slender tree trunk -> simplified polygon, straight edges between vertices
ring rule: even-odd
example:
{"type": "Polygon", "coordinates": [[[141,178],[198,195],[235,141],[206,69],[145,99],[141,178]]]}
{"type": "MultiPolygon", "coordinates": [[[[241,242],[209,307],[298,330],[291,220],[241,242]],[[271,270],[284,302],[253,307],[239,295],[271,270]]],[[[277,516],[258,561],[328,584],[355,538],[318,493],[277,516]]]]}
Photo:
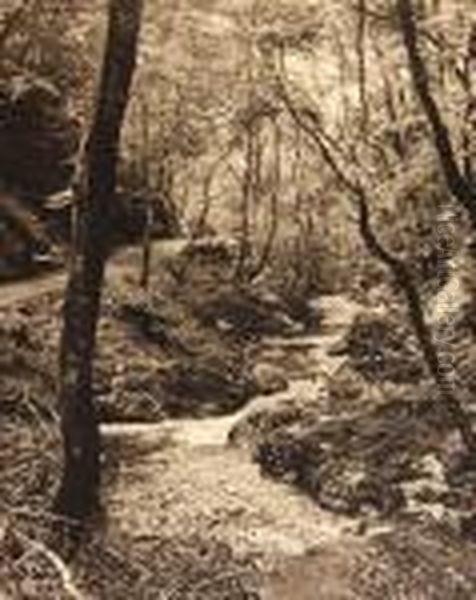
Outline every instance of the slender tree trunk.
{"type": "Polygon", "coordinates": [[[147,204],[146,209],[146,219],[142,241],[142,258],[140,282],[140,286],[146,293],[149,289],[151,271],[152,249],[152,232],[154,224],[154,211],[152,203],[153,201],[149,194],[146,200],[147,204]]]}
{"type": "Polygon", "coordinates": [[[361,132],[364,137],[367,135],[367,130],[369,123],[369,109],[367,99],[367,70],[366,47],[367,23],[367,11],[366,0],[358,0],[358,19],[357,34],[356,49],[358,61],[358,77],[359,97],[361,114],[360,119],[360,126],[361,132]]]}
{"type": "Polygon", "coordinates": [[[108,252],[108,225],[113,206],[116,182],[116,169],[122,124],[128,100],[131,81],[134,70],[143,0],[110,0],[108,33],[96,111],[86,151],[87,188],[78,206],[80,224],[74,263],[71,268],[65,296],[64,319],[60,353],[60,392],[61,426],[64,448],[64,461],[62,478],[55,502],[55,511],[68,519],[82,521],[98,507],[100,475],[100,440],[93,400],[93,361],[102,287],[108,252]]]}
{"type": "Polygon", "coordinates": [[[403,293],[407,306],[410,321],[420,346],[423,357],[428,369],[436,384],[441,398],[445,405],[453,424],[457,428],[468,451],[474,454],[476,450],[476,437],[472,429],[471,422],[459,401],[455,395],[452,384],[447,378],[446,373],[441,369],[440,360],[431,329],[425,319],[421,298],[410,271],[404,262],[397,257],[391,254],[381,245],[374,232],[370,223],[369,210],[364,190],[361,190],[357,198],[359,205],[359,226],[361,235],[369,252],[389,269],[398,287],[403,293]]]}
{"type": "MultiPolygon", "coordinates": [[[[257,263],[252,269],[249,275],[250,282],[259,277],[267,266],[272,256],[273,248],[278,231],[279,223],[279,203],[282,181],[282,167],[281,163],[282,159],[281,155],[282,149],[282,133],[278,115],[274,121],[274,159],[273,188],[271,192],[270,203],[270,224],[269,231],[265,240],[261,255],[258,259],[257,263]]],[[[262,168],[257,168],[259,174],[262,168]]]]}
{"type": "Polygon", "coordinates": [[[140,286],[146,291],[148,291],[150,278],[152,247],[152,231],[154,223],[154,209],[152,196],[150,192],[150,113],[148,103],[146,97],[141,97],[141,124],[142,146],[141,151],[142,155],[141,159],[142,163],[141,167],[142,185],[144,192],[146,195],[145,200],[146,204],[145,209],[145,221],[142,239],[142,260],[140,282],[140,286]]]}
{"type": "Polygon", "coordinates": [[[452,421],[452,425],[459,431],[462,440],[468,451],[472,454],[476,454],[476,436],[472,428],[471,422],[457,397],[454,393],[440,367],[440,362],[437,349],[434,343],[431,328],[426,322],[420,296],[409,270],[404,262],[386,250],[379,241],[372,228],[370,221],[369,211],[365,189],[360,182],[348,174],[348,170],[342,168],[328,145],[327,139],[323,140],[323,134],[303,120],[299,112],[293,105],[283,88],[282,97],[291,115],[296,122],[309,136],[313,140],[320,152],[324,160],[333,172],[340,184],[350,193],[357,203],[359,212],[359,225],[360,233],[370,253],[387,267],[393,276],[399,289],[403,292],[408,309],[409,318],[420,346],[425,363],[438,388],[438,390],[452,421]]]}
{"type": "Polygon", "coordinates": [[[476,193],[460,168],[458,162],[449,131],[436,101],[432,94],[430,76],[425,62],[421,54],[419,46],[417,23],[414,7],[411,0],[397,0],[396,4],[399,17],[402,34],[414,87],[422,106],[432,131],[433,141],[448,188],[456,199],[466,210],[472,223],[472,227],[476,230],[476,193]]]}
{"type": "Polygon", "coordinates": [[[256,137],[255,126],[252,121],[248,126],[246,133],[245,164],[245,170],[243,176],[242,191],[241,214],[240,248],[234,277],[237,282],[242,283],[246,280],[249,263],[252,257],[251,230],[251,208],[254,192],[254,174],[256,151],[256,137]]]}
{"type": "Polygon", "coordinates": [[[476,91],[475,87],[476,71],[476,22],[474,22],[471,28],[464,64],[464,78],[467,96],[462,135],[463,155],[463,170],[467,181],[473,189],[476,185],[476,176],[474,162],[476,151],[476,91]]]}

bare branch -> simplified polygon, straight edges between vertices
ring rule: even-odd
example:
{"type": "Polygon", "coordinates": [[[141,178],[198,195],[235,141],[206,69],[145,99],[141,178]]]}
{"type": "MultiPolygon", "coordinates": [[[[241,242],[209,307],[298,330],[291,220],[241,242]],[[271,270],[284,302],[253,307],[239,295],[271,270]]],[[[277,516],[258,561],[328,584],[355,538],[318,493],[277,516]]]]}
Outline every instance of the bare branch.
{"type": "Polygon", "coordinates": [[[459,168],[447,125],[445,123],[430,88],[430,79],[428,71],[419,49],[417,28],[411,0],[397,0],[397,6],[404,43],[406,50],[414,86],[431,128],[435,147],[446,181],[449,190],[457,200],[467,211],[474,227],[476,228],[476,193],[472,188],[459,168]]]}
{"type": "Polygon", "coordinates": [[[361,235],[370,253],[388,267],[398,287],[404,294],[411,323],[419,343],[426,364],[438,388],[439,393],[447,408],[455,426],[459,430],[462,439],[468,450],[472,452],[476,452],[476,437],[466,414],[458,400],[454,395],[444,374],[441,370],[438,353],[434,343],[431,330],[425,319],[421,298],[413,277],[405,262],[393,255],[384,248],[378,239],[371,226],[368,205],[365,192],[362,188],[358,196],[359,214],[359,227],[361,235]]]}
{"type": "Polygon", "coordinates": [[[348,176],[335,157],[327,142],[323,140],[319,130],[313,128],[293,105],[287,94],[283,92],[283,100],[294,120],[312,139],[320,151],[325,163],[330,167],[337,180],[351,195],[355,200],[358,211],[360,234],[370,254],[376,258],[389,269],[397,286],[404,295],[407,306],[409,318],[420,346],[425,363],[438,388],[441,398],[445,405],[452,420],[454,427],[458,430],[465,445],[470,452],[476,452],[476,437],[473,431],[469,420],[462,406],[449,387],[448,382],[439,367],[439,358],[437,350],[434,344],[430,327],[426,322],[419,292],[410,270],[400,258],[392,254],[382,245],[371,226],[366,189],[358,177],[348,176]]]}

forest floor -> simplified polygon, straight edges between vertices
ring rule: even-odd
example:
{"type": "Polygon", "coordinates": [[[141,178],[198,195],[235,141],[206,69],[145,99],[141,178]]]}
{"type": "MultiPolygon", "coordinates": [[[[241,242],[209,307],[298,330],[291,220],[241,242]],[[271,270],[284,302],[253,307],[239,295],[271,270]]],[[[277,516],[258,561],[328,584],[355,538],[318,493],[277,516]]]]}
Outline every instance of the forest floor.
{"type": "MultiPolygon", "coordinates": [[[[122,440],[125,458],[121,463],[117,477],[107,496],[108,514],[115,526],[131,537],[143,537],[155,532],[172,538],[187,533],[192,536],[211,535],[235,550],[236,554],[252,559],[262,573],[271,573],[285,559],[303,556],[323,543],[345,544],[346,537],[354,535],[359,523],[353,519],[323,510],[311,500],[290,487],[263,476],[258,465],[250,460],[249,452],[228,443],[234,427],[254,411],[271,408],[296,394],[313,396],[325,393],[324,378],[331,375],[342,359],[331,357],[324,361],[329,346],[335,344],[339,332],[313,338],[296,338],[292,340],[297,347],[302,343],[305,353],[311,348],[318,366],[311,376],[303,376],[291,382],[288,390],[254,399],[243,408],[231,415],[194,420],[170,420],[158,425],[105,425],[102,432],[107,439],[118,437],[122,440]]],[[[261,352],[278,351],[286,353],[290,339],[269,339],[261,352]]],[[[340,313],[339,319],[351,320],[353,312],[349,306],[346,313],[340,313]]],[[[335,298],[328,298],[325,303],[335,303],[335,298]]]]}
{"type": "MultiPolygon", "coordinates": [[[[107,517],[69,568],[58,564],[45,549],[39,534],[47,517],[45,502],[56,486],[58,458],[54,405],[54,358],[57,351],[61,294],[65,279],[62,273],[4,287],[0,302],[3,318],[1,337],[5,350],[1,363],[1,434],[0,599],[53,598],[207,600],[276,600],[469,599],[475,596],[473,521],[476,477],[450,427],[443,424],[430,400],[431,386],[417,367],[411,338],[384,302],[368,308],[343,295],[319,298],[319,325],[305,328],[288,305],[265,289],[240,296],[215,280],[191,280],[179,292],[167,283],[164,269],[157,276],[150,299],[136,290],[138,251],[132,250],[115,258],[109,271],[101,329],[97,393],[103,424],[105,479],[103,497],[107,517]]],[[[182,242],[157,249],[156,258],[160,267],[180,251],[182,242]]]]}

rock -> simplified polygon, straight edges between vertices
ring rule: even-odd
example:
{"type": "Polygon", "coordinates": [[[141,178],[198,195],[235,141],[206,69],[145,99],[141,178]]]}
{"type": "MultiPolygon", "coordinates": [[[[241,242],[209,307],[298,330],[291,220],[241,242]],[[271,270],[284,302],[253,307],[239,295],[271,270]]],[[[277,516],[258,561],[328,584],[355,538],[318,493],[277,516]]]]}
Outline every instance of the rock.
{"type": "MultiPolygon", "coordinates": [[[[284,478],[297,484],[305,485],[311,482],[319,489],[319,479],[316,475],[316,471],[318,471],[323,454],[322,448],[318,440],[303,431],[291,430],[276,431],[258,445],[255,458],[265,472],[275,477],[284,478]]],[[[309,490],[317,494],[317,489],[309,490]]]]}
{"type": "Polygon", "coordinates": [[[220,365],[215,365],[210,362],[193,360],[182,360],[174,363],[164,374],[162,378],[162,385],[164,390],[165,406],[168,413],[176,416],[182,414],[192,415],[213,414],[225,414],[242,406],[251,395],[252,389],[251,384],[229,370],[224,363],[220,365]]]}
{"type": "Polygon", "coordinates": [[[313,423],[314,413],[307,408],[299,399],[290,398],[277,403],[277,405],[269,407],[252,409],[245,418],[239,421],[231,430],[229,436],[229,442],[234,445],[253,449],[254,451],[263,440],[268,440],[270,436],[277,432],[289,427],[302,425],[304,427],[308,422],[313,423]]]}
{"type": "Polygon", "coordinates": [[[231,332],[238,336],[248,338],[257,338],[267,335],[295,335],[303,332],[304,324],[293,318],[285,302],[280,300],[276,295],[262,294],[259,290],[247,289],[238,289],[233,286],[228,286],[218,292],[214,289],[207,297],[202,297],[195,302],[193,306],[194,314],[203,324],[231,332]]]}
{"type": "Polygon", "coordinates": [[[194,261],[214,262],[230,264],[233,259],[236,255],[238,246],[236,241],[232,238],[215,235],[200,238],[190,241],[181,253],[181,259],[187,262],[194,261]]]}
{"type": "Polygon", "coordinates": [[[322,444],[322,439],[316,431],[306,431],[295,428],[275,432],[258,445],[255,458],[265,472],[272,476],[296,485],[317,501],[323,508],[338,513],[351,515],[364,514],[371,509],[383,515],[390,515],[405,505],[405,498],[401,489],[398,485],[379,476],[378,472],[370,472],[364,461],[339,461],[339,457],[333,457],[322,444]]]}
{"type": "Polygon", "coordinates": [[[345,338],[333,352],[340,354],[346,353],[353,368],[371,381],[391,381],[395,383],[416,383],[422,380],[425,374],[421,356],[417,348],[411,331],[399,321],[390,316],[382,317],[378,315],[359,314],[354,320],[345,338]]]}
{"type": "Polygon", "coordinates": [[[110,229],[111,235],[110,244],[115,245],[120,245],[128,243],[141,243],[147,224],[149,209],[152,213],[152,225],[150,233],[153,239],[164,239],[178,237],[181,233],[180,219],[174,206],[159,195],[151,191],[143,190],[139,191],[125,189],[120,191],[116,194],[114,209],[110,216],[110,229]]]}
{"type": "Polygon", "coordinates": [[[73,173],[75,156],[79,146],[79,130],[77,125],[69,116],[64,102],[59,93],[51,84],[40,78],[24,77],[17,77],[0,85],[0,168],[3,180],[8,185],[24,191],[31,192],[37,197],[54,193],[64,189],[68,186],[73,173]]]}
{"type": "Polygon", "coordinates": [[[288,388],[288,383],[281,369],[269,363],[258,363],[253,370],[253,383],[255,387],[255,391],[257,395],[269,395],[283,391],[288,388]]]}
{"type": "Polygon", "coordinates": [[[435,415],[435,405],[430,402],[398,400],[378,406],[362,407],[360,413],[336,415],[332,418],[323,418],[318,406],[283,406],[252,415],[233,429],[234,440],[245,437],[255,445],[255,458],[265,473],[297,486],[328,510],[354,515],[375,511],[382,515],[390,515],[404,508],[407,502],[404,489],[413,505],[418,500],[412,492],[412,482],[424,478],[437,486],[439,494],[438,501],[442,501],[447,491],[443,466],[435,453],[445,435],[442,429],[448,417],[435,415]]]}
{"type": "Polygon", "coordinates": [[[115,313],[116,317],[125,322],[134,330],[148,341],[158,346],[167,351],[177,350],[187,352],[173,331],[173,326],[167,319],[162,316],[157,308],[152,302],[147,299],[142,299],[138,298],[133,301],[125,302],[119,305],[115,313]]]}

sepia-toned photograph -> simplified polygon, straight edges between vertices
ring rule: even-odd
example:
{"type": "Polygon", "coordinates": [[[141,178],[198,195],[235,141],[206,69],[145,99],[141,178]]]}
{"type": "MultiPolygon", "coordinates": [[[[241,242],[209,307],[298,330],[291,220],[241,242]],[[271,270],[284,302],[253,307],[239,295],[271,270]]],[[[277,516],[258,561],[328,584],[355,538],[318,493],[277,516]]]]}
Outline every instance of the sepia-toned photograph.
{"type": "Polygon", "coordinates": [[[474,600],[476,596],[476,0],[0,0],[0,600],[474,600]]]}

